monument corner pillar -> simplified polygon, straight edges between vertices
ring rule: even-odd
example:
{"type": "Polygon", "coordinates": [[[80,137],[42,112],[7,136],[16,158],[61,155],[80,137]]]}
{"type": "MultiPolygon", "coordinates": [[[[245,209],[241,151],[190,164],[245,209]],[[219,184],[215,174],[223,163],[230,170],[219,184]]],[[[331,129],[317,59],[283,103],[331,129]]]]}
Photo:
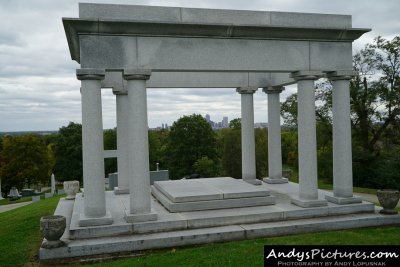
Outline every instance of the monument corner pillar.
{"type": "Polygon", "coordinates": [[[129,152],[129,162],[128,166],[130,199],[130,205],[129,210],[125,214],[125,220],[128,222],[140,222],[157,220],[157,214],[151,208],[149,158],[148,135],[147,101],[146,86],[146,81],[150,78],[151,70],[135,70],[125,69],[123,76],[127,82],[129,119],[128,120],[128,137],[129,141],[127,145],[129,152]]]}
{"type": "Polygon", "coordinates": [[[288,183],[288,179],[282,176],[282,167],[281,136],[280,113],[280,93],[284,90],[284,86],[273,86],[269,87],[263,88],[263,92],[268,95],[268,177],[264,178],[263,181],[270,184],[277,184],[288,183]]]}
{"type": "Polygon", "coordinates": [[[77,79],[81,81],[82,115],[82,141],[84,200],[84,204],[83,213],[80,214],[79,223],[80,226],[87,226],[113,224],[110,212],[106,210],[104,170],[104,166],[103,149],[104,151],[103,138],[102,109],[101,96],[101,81],[105,76],[105,69],[89,69],[77,69],[76,73],[77,79]]]}
{"type": "Polygon", "coordinates": [[[253,94],[259,89],[256,87],[240,87],[236,90],[241,96],[241,133],[242,155],[242,179],[246,182],[255,185],[261,185],[262,183],[260,180],[256,179],[256,172],[255,149],[254,120],[254,113],[253,94]]]}
{"type": "Polygon", "coordinates": [[[297,81],[298,87],[298,93],[297,97],[298,105],[298,143],[299,177],[299,195],[292,197],[291,202],[298,206],[306,208],[310,207],[323,206],[327,205],[327,201],[324,199],[319,199],[318,193],[317,164],[317,151],[316,132],[315,97],[315,90],[314,81],[321,77],[323,73],[316,71],[299,71],[291,74],[291,77],[297,81]]]}

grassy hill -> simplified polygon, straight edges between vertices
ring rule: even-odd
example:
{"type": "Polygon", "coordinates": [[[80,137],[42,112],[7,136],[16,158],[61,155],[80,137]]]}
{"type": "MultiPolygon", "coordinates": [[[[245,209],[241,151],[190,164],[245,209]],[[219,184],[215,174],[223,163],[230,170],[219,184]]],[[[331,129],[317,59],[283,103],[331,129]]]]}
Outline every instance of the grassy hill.
{"type": "MultiPolygon", "coordinates": [[[[239,241],[216,244],[211,244],[189,247],[168,249],[152,251],[146,251],[139,256],[120,258],[89,264],[92,266],[186,266],[263,266],[263,245],[290,244],[324,244],[341,245],[345,244],[386,245],[400,245],[400,226],[392,227],[370,228],[307,234],[239,241]]],[[[0,267],[17,266],[41,266],[37,255],[41,240],[39,229],[39,221],[41,216],[52,214],[57,204],[59,197],[53,197],[8,212],[0,213],[0,267]]],[[[86,263],[74,263],[66,266],[82,266],[86,263]]]]}

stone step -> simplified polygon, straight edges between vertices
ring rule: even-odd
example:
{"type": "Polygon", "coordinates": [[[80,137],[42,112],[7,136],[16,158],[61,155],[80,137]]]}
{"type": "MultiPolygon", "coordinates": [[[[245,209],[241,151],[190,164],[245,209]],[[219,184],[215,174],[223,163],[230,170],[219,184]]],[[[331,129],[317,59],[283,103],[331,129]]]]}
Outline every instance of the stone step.
{"type": "Polygon", "coordinates": [[[123,236],[106,237],[77,240],[66,240],[67,246],[54,249],[47,249],[41,248],[39,254],[41,260],[45,260],[76,257],[80,257],[113,253],[140,251],[150,249],[156,249],[181,246],[238,240],[293,234],[345,229],[389,225],[400,225],[400,215],[393,215],[385,216],[376,212],[367,214],[356,214],[303,219],[274,222],[251,224],[242,224],[226,226],[173,231],[160,233],[142,234],[138,234],[123,236]]]}
{"type": "Polygon", "coordinates": [[[293,220],[325,216],[330,216],[361,213],[370,213],[374,211],[374,205],[367,202],[356,204],[339,206],[334,204],[325,207],[307,208],[308,209],[300,208],[289,203],[280,203],[276,205],[248,207],[227,209],[198,211],[174,213],[170,214],[158,203],[154,201],[151,206],[159,215],[158,221],[153,221],[137,223],[127,223],[121,218],[119,221],[115,216],[115,223],[111,225],[84,227],[79,227],[75,221],[77,220],[77,214],[72,215],[72,222],[69,233],[70,239],[83,239],[100,237],[118,235],[125,235],[162,232],[177,230],[195,229],[206,227],[213,227],[240,224],[257,223],[278,221],[293,220]]]}
{"type": "Polygon", "coordinates": [[[156,186],[152,186],[151,189],[152,194],[168,211],[173,212],[183,212],[203,210],[223,209],[256,206],[274,205],[276,202],[275,197],[271,196],[251,197],[234,198],[224,199],[222,197],[218,199],[209,199],[200,201],[196,199],[194,201],[190,201],[187,197],[185,202],[177,202],[171,201],[171,198],[167,196],[162,192],[156,186]]]}

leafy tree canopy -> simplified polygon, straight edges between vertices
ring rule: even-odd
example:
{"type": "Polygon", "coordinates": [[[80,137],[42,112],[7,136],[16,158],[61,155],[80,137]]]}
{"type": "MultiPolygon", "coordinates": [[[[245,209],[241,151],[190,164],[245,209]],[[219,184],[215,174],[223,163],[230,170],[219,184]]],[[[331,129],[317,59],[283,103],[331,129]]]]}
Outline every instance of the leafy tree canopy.
{"type": "Polygon", "coordinates": [[[210,125],[207,122],[201,115],[194,114],[189,116],[183,116],[172,125],[167,141],[167,146],[165,152],[165,156],[172,179],[179,179],[183,177],[194,173],[193,164],[204,156],[216,163],[218,160],[216,145],[216,136],[210,125]]]}
{"type": "Polygon", "coordinates": [[[50,145],[46,146],[42,138],[37,135],[29,134],[31,135],[15,136],[7,136],[3,137],[2,164],[1,163],[0,175],[2,178],[2,185],[7,192],[10,188],[14,186],[21,189],[26,185],[29,187],[41,183],[45,184],[49,183],[54,161],[50,145]]]}

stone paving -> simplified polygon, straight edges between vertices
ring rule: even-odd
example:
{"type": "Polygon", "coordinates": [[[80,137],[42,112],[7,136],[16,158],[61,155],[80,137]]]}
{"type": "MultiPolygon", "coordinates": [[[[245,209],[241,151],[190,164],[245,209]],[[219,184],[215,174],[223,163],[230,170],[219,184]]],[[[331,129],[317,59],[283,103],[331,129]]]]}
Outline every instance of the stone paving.
{"type": "Polygon", "coordinates": [[[0,213],[4,212],[18,208],[28,205],[32,203],[32,201],[30,201],[26,202],[19,203],[4,205],[0,205],[0,213]]]}

